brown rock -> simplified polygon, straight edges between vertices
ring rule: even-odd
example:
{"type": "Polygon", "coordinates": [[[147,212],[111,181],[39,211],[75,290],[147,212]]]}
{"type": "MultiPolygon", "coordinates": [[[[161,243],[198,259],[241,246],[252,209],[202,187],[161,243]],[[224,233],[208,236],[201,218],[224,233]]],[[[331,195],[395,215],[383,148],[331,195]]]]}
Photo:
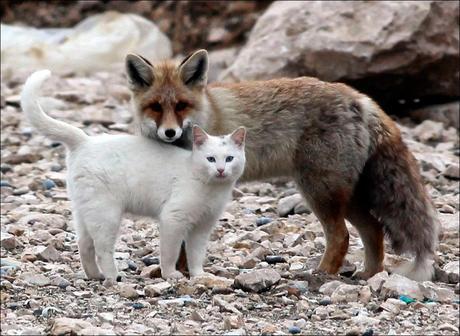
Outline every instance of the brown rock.
{"type": "Polygon", "coordinates": [[[459,89],[458,37],[459,31],[458,20],[459,2],[415,1],[400,2],[376,1],[339,2],[319,1],[275,1],[258,20],[251,33],[247,42],[228,71],[223,74],[223,79],[237,81],[253,79],[263,79],[281,77],[314,76],[327,81],[349,81],[360,90],[364,88],[375,97],[417,97],[437,95],[457,96],[459,89]],[[389,76],[397,76],[398,82],[394,80],[389,76]]]}

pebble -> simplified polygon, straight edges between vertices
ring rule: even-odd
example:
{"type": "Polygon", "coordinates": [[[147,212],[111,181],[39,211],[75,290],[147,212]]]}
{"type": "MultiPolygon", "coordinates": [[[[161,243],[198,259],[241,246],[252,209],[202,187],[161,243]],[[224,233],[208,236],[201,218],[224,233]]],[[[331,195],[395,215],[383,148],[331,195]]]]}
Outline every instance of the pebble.
{"type": "Polygon", "coordinates": [[[299,327],[295,326],[291,326],[290,328],[289,326],[288,332],[291,334],[297,334],[301,333],[301,329],[299,327]]]}
{"type": "Polygon", "coordinates": [[[141,259],[142,261],[146,266],[157,265],[159,264],[159,259],[158,257],[146,256],[141,259]]]}
{"type": "Polygon", "coordinates": [[[50,190],[56,187],[56,185],[54,181],[50,179],[45,179],[42,183],[44,189],[46,190],[50,190]]]}
{"type": "Polygon", "coordinates": [[[51,282],[49,278],[42,274],[38,273],[26,272],[27,273],[23,273],[20,275],[20,279],[24,280],[24,281],[33,286],[46,286],[51,284],[51,282]]]}
{"type": "Polygon", "coordinates": [[[138,292],[135,290],[134,285],[121,283],[120,282],[118,292],[120,295],[121,296],[128,299],[137,299],[139,296],[138,292]]]}
{"type": "Polygon", "coordinates": [[[271,220],[273,219],[266,217],[260,217],[256,219],[256,224],[258,227],[261,226],[265,225],[273,221],[271,220]]]}
{"type": "Polygon", "coordinates": [[[144,287],[145,295],[149,297],[154,297],[163,295],[167,293],[172,286],[169,282],[164,281],[156,284],[148,285],[144,287]]]}
{"type": "Polygon", "coordinates": [[[417,282],[395,273],[393,273],[383,284],[381,290],[381,295],[385,297],[394,296],[405,295],[419,300],[423,300],[424,296],[417,282]]]}
{"type": "MultiPolygon", "coordinates": [[[[2,314],[2,335],[37,334],[109,335],[114,334],[219,334],[240,335],[256,333],[270,335],[292,334],[289,327],[298,327],[301,334],[315,333],[336,334],[354,330],[354,335],[387,334],[458,334],[458,197],[458,143],[455,132],[443,129],[437,140],[427,140],[426,145],[414,139],[413,127],[398,124],[407,143],[421,164],[424,182],[436,205],[443,227],[443,236],[437,256],[439,264],[436,281],[412,283],[382,271],[367,281],[346,279],[363,260],[363,247],[355,229],[350,227],[350,245],[347,257],[351,263],[345,264],[337,276],[307,275],[318,263],[324,250],[325,240],[319,221],[309,210],[293,181],[276,180],[271,183],[238,183],[234,199],[230,201],[211,236],[205,260],[205,269],[213,274],[167,282],[160,278],[158,227],[156,221],[129,215],[124,219],[116,249],[122,282],[106,289],[99,280],[87,280],[81,268],[71,205],[65,190],[66,165],[64,148],[34,131],[29,135],[19,110],[11,106],[2,106],[2,158],[1,171],[2,205],[1,209],[2,239],[10,239],[11,246],[2,244],[0,263],[0,301],[4,304],[2,314]],[[239,277],[263,270],[275,272],[273,278],[248,285],[250,291],[237,284],[239,277]],[[74,318],[67,321],[67,331],[56,330],[55,321],[66,316],[74,318]],[[286,213],[279,217],[280,203],[290,197],[292,202],[286,213]],[[424,295],[422,299],[413,297],[414,288],[424,295]],[[125,296],[120,295],[120,287],[128,285],[125,296]]],[[[105,87],[106,82],[126,88],[120,72],[96,72],[84,78],[73,75],[55,78],[64,91],[71,90],[76,100],[63,110],[52,109],[57,118],[70,122],[90,134],[131,132],[132,125],[123,119],[130,106],[126,100],[114,101],[105,87]],[[102,116],[91,117],[93,110],[104,110],[102,116]],[[106,123],[107,128],[93,122],[98,120],[106,123]],[[85,109],[85,118],[76,112],[85,109]],[[66,81],[76,83],[69,88],[66,81]]],[[[2,97],[20,95],[21,82],[18,72],[15,85],[5,94],[4,89],[9,83],[2,81],[2,97]]],[[[390,269],[402,260],[387,249],[384,265],[390,269]]]]}
{"type": "Polygon", "coordinates": [[[1,180],[0,183],[0,187],[12,187],[12,186],[9,182],[5,180],[1,180]]]}
{"type": "Polygon", "coordinates": [[[238,275],[235,279],[235,287],[242,289],[246,291],[255,292],[261,292],[267,290],[272,286],[279,282],[281,278],[279,273],[272,269],[263,269],[249,272],[238,275]]]}
{"type": "Polygon", "coordinates": [[[269,255],[265,257],[265,261],[269,264],[286,263],[286,259],[281,256],[271,255],[269,255]]]}

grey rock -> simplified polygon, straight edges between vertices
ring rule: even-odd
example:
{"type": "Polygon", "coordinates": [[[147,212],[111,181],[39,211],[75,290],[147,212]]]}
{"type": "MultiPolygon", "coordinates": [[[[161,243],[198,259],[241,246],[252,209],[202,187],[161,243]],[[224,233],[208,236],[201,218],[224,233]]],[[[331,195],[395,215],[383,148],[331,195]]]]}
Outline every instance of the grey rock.
{"type": "MultiPolygon", "coordinates": [[[[300,194],[293,194],[295,195],[288,196],[280,199],[277,206],[279,216],[284,217],[290,214],[294,213],[297,206],[298,211],[307,210],[304,212],[307,212],[308,208],[305,202],[300,194]]],[[[301,212],[296,212],[297,213],[303,213],[301,212]]]]}
{"type": "Polygon", "coordinates": [[[347,81],[369,77],[375,84],[368,84],[376,91],[394,90],[384,96],[396,99],[402,96],[410,96],[419,97],[438,94],[450,96],[457,96],[459,88],[459,71],[457,59],[459,51],[458,40],[458,2],[438,2],[434,1],[414,2],[359,2],[343,3],[318,1],[304,2],[275,1],[259,19],[251,32],[249,39],[231,66],[222,76],[223,80],[236,81],[284,77],[315,76],[327,81],[347,81]],[[393,81],[384,82],[384,77],[396,73],[405,74],[397,84],[393,81]]]}
{"type": "Polygon", "coordinates": [[[46,286],[51,284],[51,282],[49,278],[42,274],[38,273],[27,272],[21,274],[19,278],[33,286],[46,286]]]}
{"type": "Polygon", "coordinates": [[[156,284],[148,285],[144,287],[145,295],[149,297],[154,297],[163,295],[167,293],[172,286],[171,284],[165,281],[156,284]]]}
{"type": "Polygon", "coordinates": [[[255,292],[261,292],[267,290],[274,285],[280,281],[281,277],[279,273],[272,269],[261,269],[238,275],[235,279],[234,287],[242,289],[246,291],[255,292]]]}

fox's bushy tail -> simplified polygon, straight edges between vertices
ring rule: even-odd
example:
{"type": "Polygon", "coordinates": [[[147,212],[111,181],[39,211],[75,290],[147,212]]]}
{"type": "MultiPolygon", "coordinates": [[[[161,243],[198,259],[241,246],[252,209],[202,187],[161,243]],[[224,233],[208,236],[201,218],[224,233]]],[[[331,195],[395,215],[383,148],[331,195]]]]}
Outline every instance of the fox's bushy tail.
{"type": "Polygon", "coordinates": [[[21,106],[27,118],[35,129],[56,141],[64,143],[69,149],[73,149],[86,140],[88,137],[81,129],[60,121],[54,119],[45,114],[38,101],[41,87],[44,81],[45,81],[51,76],[51,72],[48,70],[41,70],[33,73],[27,80],[21,94],[21,106]]]}
{"type": "Polygon", "coordinates": [[[376,130],[377,140],[374,151],[365,166],[363,174],[372,213],[383,225],[386,234],[390,239],[393,250],[399,254],[408,253],[414,256],[414,261],[395,270],[396,272],[418,281],[429,280],[434,276],[433,260],[438,241],[440,225],[435,208],[424,187],[417,162],[402,140],[399,130],[396,125],[387,115],[383,113],[377,105],[373,104],[374,111],[378,114],[379,125],[376,130]]]}

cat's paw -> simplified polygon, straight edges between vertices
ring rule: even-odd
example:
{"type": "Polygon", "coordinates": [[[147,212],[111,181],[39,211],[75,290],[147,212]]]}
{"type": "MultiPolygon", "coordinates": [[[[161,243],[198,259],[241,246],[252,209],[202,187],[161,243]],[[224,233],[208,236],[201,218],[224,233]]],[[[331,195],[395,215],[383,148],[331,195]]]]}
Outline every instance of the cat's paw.
{"type": "Polygon", "coordinates": [[[213,278],[217,277],[213,274],[208,272],[202,271],[200,272],[191,272],[191,276],[190,277],[191,279],[202,278],[213,278]]]}
{"type": "Polygon", "coordinates": [[[181,272],[176,270],[176,271],[171,272],[166,274],[162,274],[162,277],[167,280],[177,280],[183,278],[184,278],[184,276],[181,272]]]}
{"type": "Polygon", "coordinates": [[[102,284],[104,287],[109,288],[114,287],[116,284],[117,283],[115,279],[105,279],[102,284]]]}

